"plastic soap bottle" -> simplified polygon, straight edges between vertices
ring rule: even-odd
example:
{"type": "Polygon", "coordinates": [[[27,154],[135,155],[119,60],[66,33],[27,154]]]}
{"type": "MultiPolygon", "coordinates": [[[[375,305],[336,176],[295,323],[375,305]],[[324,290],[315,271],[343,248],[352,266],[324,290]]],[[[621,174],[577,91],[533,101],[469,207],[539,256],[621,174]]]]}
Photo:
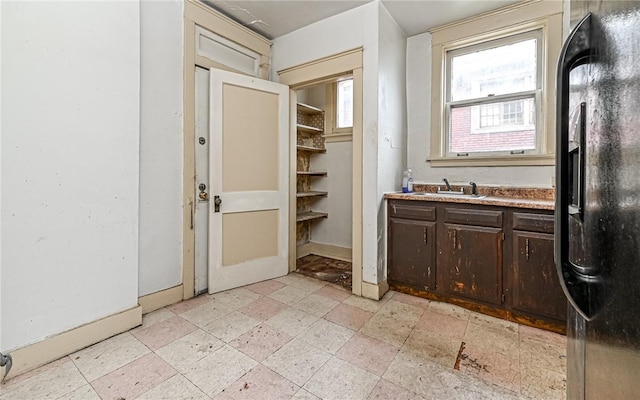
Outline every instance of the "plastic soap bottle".
{"type": "Polygon", "coordinates": [[[408,167],[406,167],[403,172],[402,185],[402,192],[405,193],[412,193],[413,191],[413,183],[412,170],[408,167]]]}

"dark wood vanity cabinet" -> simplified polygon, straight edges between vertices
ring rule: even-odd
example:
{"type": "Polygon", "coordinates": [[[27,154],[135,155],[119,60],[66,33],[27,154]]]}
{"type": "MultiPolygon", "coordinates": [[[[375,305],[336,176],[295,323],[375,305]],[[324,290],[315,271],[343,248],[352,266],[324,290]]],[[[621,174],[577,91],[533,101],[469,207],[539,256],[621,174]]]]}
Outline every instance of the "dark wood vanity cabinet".
{"type": "Polygon", "coordinates": [[[388,249],[388,258],[393,260],[394,268],[388,271],[388,281],[405,284],[420,290],[435,290],[436,284],[436,236],[435,207],[422,207],[415,205],[402,203],[393,205],[388,227],[389,234],[388,249]]]}
{"type": "Polygon", "coordinates": [[[459,203],[389,200],[388,251],[388,280],[391,287],[397,290],[438,300],[447,301],[492,315],[531,325],[562,332],[565,324],[567,304],[558,279],[553,257],[553,212],[480,205],[467,205],[459,203]]]}

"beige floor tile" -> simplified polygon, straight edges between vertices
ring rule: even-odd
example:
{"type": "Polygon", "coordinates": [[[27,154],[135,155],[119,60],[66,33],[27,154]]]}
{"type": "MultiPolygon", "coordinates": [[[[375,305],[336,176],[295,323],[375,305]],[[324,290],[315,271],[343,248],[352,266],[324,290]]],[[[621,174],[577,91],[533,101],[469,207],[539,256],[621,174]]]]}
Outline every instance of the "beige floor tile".
{"type": "Polygon", "coordinates": [[[472,323],[490,328],[502,330],[502,329],[513,333],[518,333],[518,324],[514,322],[509,321],[482,314],[475,312],[471,312],[469,319],[469,322],[472,323]]]}
{"type": "Polygon", "coordinates": [[[257,362],[227,344],[211,354],[195,363],[183,375],[194,384],[209,397],[214,397],[257,365],[257,362]]]}
{"type": "Polygon", "coordinates": [[[415,355],[405,353],[401,351],[396,357],[383,377],[392,382],[427,399],[493,399],[495,391],[491,385],[486,384],[481,381],[457,373],[453,370],[442,365],[415,355]]]}
{"type": "Polygon", "coordinates": [[[304,385],[304,389],[323,399],[345,399],[362,400],[367,398],[380,378],[343,360],[333,357],[321,367],[319,371],[304,385]]]}
{"type": "Polygon", "coordinates": [[[351,296],[351,291],[344,288],[332,285],[327,285],[313,293],[316,295],[321,296],[340,302],[345,300],[351,296]]]}
{"type": "Polygon", "coordinates": [[[181,373],[187,372],[193,365],[202,359],[210,355],[225,345],[225,343],[211,335],[201,330],[197,330],[192,333],[181,338],[157,350],[156,353],[181,373]]]}
{"type": "Polygon", "coordinates": [[[15,385],[21,384],[24,381],[34,376],[55,368],[71,361],[71,359],[67,356],[51,362],[35,369],[28,371],[3,382],[0,386],[0,395],[2,392],[2,390],[7,390],[15,385]]]}
{"type": "Polygon", "coordinates": [[[337,357],[378,376],[382,376],[396,355],[399,349],[394,346],[358,333],[356,333],[336,354],[337,357]]]}
{"type": "Polygon", "coordinates": [[[520,358],[521,364],[531,367],[547,369],[554,372],[566,374],[567,362],[567,352],[566,346],[561,346],[552,341],[548,342],[543,342],[531,339],[520,340],[520,358]]]}
{"type": "Polygon", "coordinates": [[[90,384],[87,384],[59,398],[58,400],[100,400],[99,396],[90,384]]]}
{"type": "Polygon", "coordinates": [[[402,293],[398,292],[394,292],[392,298],[393,300],[417,307],[425,309],[429,307],[430,301],[426,299],[416,296],[409,295],[402,293]]]}
{"type": "Polygon", "coordinates": [[[168,379],[177,373],[173,368],[158,356],[152,353],[144,356],[90,383],[94,389],[102,399],[133,399],[137,397],[168,379]]]}
{"type": "Polygon", "coordinates": [[[251,400],[260,399],[267,400],[288,399],[292,396],[299,390],[298,386],[263,365],[258,365],[230,386],[220,395],[215,398],[217,400],[225,399],[232,400],[251,400]]]}
{"type": "Polygon", "coordinates": [[[530,340],[535,340],[540,341],[546,343],[553,344],[566,349],[567,343],[567,339],[565,335],[563,335],[535,328],[523,325],[519,325],[519,336],[521,341],[530,340]]]}
{"type": "Polygon", "coordinates": [[[231,342],[243,334],[260,324],[260,321],[238,311],[235,311],[227,315],[206,325],[203,329],[208,332],[227,343],[231,342]]]}
{"type": "Polygon", "coordinates": [[[310,377],[314,375],[320,368],[331,356],[329,353],[311,346],[304,342],[298,339],[293,339],[263,362],[264,365],[291,381],[299,386],[304,385],[310,377]]]}
{"type": "Polygon", "coordinates": [[[318,290],[327,284],[327,283],[316,279],[310,278],[300,274],[296,273],[291,273],[287,275],[276,279],[275,280],[290,286],[294,286],[307,292],[314,292],[318,290]]]}
{"type": "Polygon", "coordinates": [[[210,398],[206,395],[182,375],[177,374],[151,389],[140,396],[135,400],[209,400],[210,398]]]}
{"type": "Polygon", "coordinates": [[[452,338],[423,330],[415,329],[411,333],[402,347],[401,350],[407,353],[413,354],[438,363],[446,367],[453,368],[461,345],[461,340],[452,338]]]}
{"type": "Polygon", "coordinates": [[[394,346],[398,347],[402,346],[417,323],[424,310],[419,308],[391,300],[389,300],[363,327],[360,332],[366,335],[386,342],[394,346]],[[394,327],[394,329],[389,329],[389,327],[394,327]]]}
{"type": "Polygon", "coordinates": [[[302,388],[296,392],[294,396],[290,399],[293,400],[320,400],[317,396],[313,395],[304,389],[302,388]]]}
{"type": "Polygon", "coordinates": [[[119,368],[149,353],[149,349],[129,333],[123,333],[84,349],[70,355],[70,357],[78,369],[89,382],[114,371],[119,368]]]}
{"type": "Polygon", "coordinates": [[[398,400],[423,400],[422,397],[400,386],[390,382],[384,379],[380,379],[378,383],[368,398],[368,400],[387,400],[391,399],[398,400]]]}
{"type": "Polygon", "coordinates": [[[442,302],[432,301],[429,305],[429,310],[456,317],[464,319],[468,319],[471,313],[472,312],[461,307],[451,304],[442,302]]]}
{"type": "Polygon", "coordinates": [[[296,304],[311,294],[311,291],[299,288],[295,286],[286,286],[273,293],[267,296],[270,298],[278,301],[285,304],[292,306],[296,304]]]}
{"type": "Polygon", "coordinates": [[[267,320],[282,311],[288,307],[287,305],[275,300],[271,299],[267,297],[263,297],[237,310],[255,319],[261,321],[267,320]]]}
{"type": "Polygon", "coordinates": [[[319,319],[315,316],[301,310],[294,308],[288,308],[277,314],[266,321],[266,323],[275,328],[286,333],[291,336],[295,336],[299,334],[309,327],[309,326],[319,319]]]}
{"type": "Polygon", "coordinates": [[[566,399],[566,374],[563,374],[541,368],[531,367],[521,364],[521,393],[524,397],[529,399],[562,400],[566,399]]]}
{"type": "Polygon", "coordinates": [[[324,318],[330,321],[353,330],[358,331],[373,315],[373,313],[347,304],[340,304],[327,314],[324,318]]]}
{"type": "Polygon", "coordinates": [[[245,288],[242,287],[217,293],[210,295],[212,301],[216,303],[216,304],[228,306],[234,309],[238,309],[245,306],[262,297],[263,296],[245,288]]]}
{"type": "Polygon", "coordinates": [[[211,301],[210,295],[203,294],[196,297],[174,304],[165,308],[168,310],[177,314],[182,314],[193,309],[198,307],[211,301]]]}
{"type": "Polygon", "coordinates": [[[294,306],[295,308],[306,312],[319,318],[325,315],[339,304],[339,302],[330,298],[316,294],[311,294],[311,295],[302,300],[294,306]]]}
{"type": "Polygon", "coordinates": [[[234,305],[226,304],[225,304],[211,300],[203,304],[193,308],[183,313],[180,313],[180,316],[196,326],[201,328],[211,323],[212,321],[217,320],[233,312],[236,308],[234,305]]]}
{"type": "Polygon", "coordinates": [[[467,319],[459,318],[451,315],[443,314],[426,309],[416,324],[416,329],[424,330],[439,335],[448,337],[454,339],[463,339],[468,323],[467,319]]]}
{"type": "Polygon", "coordinates": [[[280,289],[286,285],[282,283],[274,280],[267,280],[250,285],[245,287],[245,288],[254,292],[261,295],[265,296],[274,292],[280,289]]]}
{"type": "Polygon", "coordinates": [[[323,319],[320,319],[298,336],[298,338],[313,346],[330,353],[335,354],[355,333],[354,331],[323,319]]]}
{"type": "Polygon", "coordinates": [[[469,323],[463,339],[464,342],[469,343],[507,355],[517,354],[519,347],[518,334],[506,329],[500,329],[490,328],[470,322],[469,323]]]}
{"type": "Polygon", "coordinates": [[[375,313],[380,310],[385,303],[378,301],[373,300],[358,296],[352,295],[343,301],[343,303],[356,307],[358,307],[366,311],[375,313]]]}
{"type": "Polygon", "coordinates": [[[483,380],[490,383],[498,385],[516,393],[520,392],[520,360],[517,353],[513,355],[506,355],[493,351],[493,350],[475,346],[471,343],[467,343],[461,355],[459,365],[460,371],[483,380]]]}
{"type": "Polygon", "coordinates": [[[152,350],[156,350],[194,331],[198,328],[180,317],[176,316],[175,317],[159,322],[141,330],[133,332],[132,333],[135,337],[152,350]]]}
{"type": "Polygon", "coordinates": [[[130,331],[132,333],[145,329],[153,325],[167,320],[176,316],[176,314],[169,310],[165,308],[161,308],[161,309],[148,313],[142,316],[142,325],[130,331]]]}
{"type": "Polygon", "coordinates": [[[261,362],[291,340],[291,336],[266,324],[261,324],[231,342],[230,345],[255,360],[261,362]]]}
{"type": "Polygon", "coordinates": [[[88,383],[72,362],[67,358],[64,362],[58,363],[52,368],[41,368],[34,374],[32,374],[25,379],[19,376],[7,382],[0,387],[0,399],[5,400],[32,400],[36,399],[41,400],[57,399],[78,389],[84,386],[88,383]]]}

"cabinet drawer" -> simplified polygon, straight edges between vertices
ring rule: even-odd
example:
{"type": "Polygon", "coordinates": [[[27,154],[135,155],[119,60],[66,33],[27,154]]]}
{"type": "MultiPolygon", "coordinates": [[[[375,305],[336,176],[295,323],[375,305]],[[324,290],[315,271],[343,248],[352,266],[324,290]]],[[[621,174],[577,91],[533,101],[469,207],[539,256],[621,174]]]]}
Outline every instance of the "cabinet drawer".
{"type": "Polygon", "coordinates": [[[436,217],[436,207],[424,204],[420,204],[420,202],[400,201],[391,201],[389,204],[389,214],[391,217],[406,218],[429,221],[435,221],[436,217]]]}
{"type": "Polygon", "coordinates": [[[444,218],[446,223],[452,223],[468,225],[475,225],[491,227],[502,227],[503,215],[503,211],[474,209],[452,208],[445,208],[444,213],[444,218]]]}
{"type": "Polygon", "coordinates": [[[554,214],[545,214],[525,213],[513,212],[513,223],[512,228],[515,230],[529,231],[533,232],[548,233],[554,233],[554,214]]]}

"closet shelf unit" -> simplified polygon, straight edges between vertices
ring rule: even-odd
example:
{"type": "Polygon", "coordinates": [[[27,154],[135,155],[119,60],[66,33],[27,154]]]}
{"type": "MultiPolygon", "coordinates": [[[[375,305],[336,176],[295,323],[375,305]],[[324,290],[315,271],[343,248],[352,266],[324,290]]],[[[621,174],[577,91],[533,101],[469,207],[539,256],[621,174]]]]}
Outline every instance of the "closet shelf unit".
{"type": "Polygon", "coordinates": [[[318,204],[316,199],[328,196],[328,192],[315,190],[312,187],[316,180],[328,176],[326,171],[315,171],[310,168],[315,154],[326,153],[324,135],[325,115],[323,110],[303,103],[297,103],[297,139],[297,168],[296,172],[297,180],[297,197],[296,233],[298,245],[310,242],[311,222],[328,217],[328,213],[312,209],[318,204]]]}

